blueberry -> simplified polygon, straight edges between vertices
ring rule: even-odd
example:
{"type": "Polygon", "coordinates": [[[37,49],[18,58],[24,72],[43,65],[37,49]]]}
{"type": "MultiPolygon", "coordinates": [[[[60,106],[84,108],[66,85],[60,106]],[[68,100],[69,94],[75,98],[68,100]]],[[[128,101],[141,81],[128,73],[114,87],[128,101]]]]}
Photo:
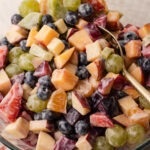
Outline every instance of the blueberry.
{"type": "Polygon", "coordinates": [[[53,19],[51,15],[47,14],[43,16],[42,19],[42,25],[49,24],[47,23],[52,23],[53,21],[53,19]]]}
{"type": "Polygon", "coordinates": [[[75,131],[78,135],[82,136],[80,135],[84,135],[87,134],[89,130],[89,126],[87,122],[82,120],[78,121],[75,125],[75,131]]]}
{"type": "Polygon", "coordinates": [[[30,48],[28,47],[26,47],[27,40],[23,40],[20,42],[20,46],[21,48],[24,52],[28,52],[30,48]]]}
{"type": "Polygon", "coordinates": [[[66,41],[68,40],[63,39],[62,41],[64,44],[65,45],[65,49],[69,49],[70,48],[70,44],[66,41]]]}
{"type": "Polygon", "coordinates": [[[81,4],[78,9],[79,15],[84,18],[87,17],[91,16],[93,12],[93,8],[91,4],[87,3],[83,3],[85,4],[81,4]]]}
{"type": "Polygon", "coordinates": [[[81,80],[85,80],[83,79],[89,78],[90,75],[88,71],[85,66],[79,66],[77,70],[76,74],[79,78],[81,80]]]}
{"type": "Polygon", "coordinates": [[[56,68],[56,66],[53,59],[50,63],[50,66],[52,70],[55,70],[56,68]]]}
{"type": "Polygon", "coordinates": [[[40,77],[38,81],[39,84],[45,86],[49,88],[51,87],[51,81],[50,76],[46,75],[47,76],[40,77]]]}
{"type": "Polygon", "coordinates": [[[8,50],[10,50],[15,46],[9,43],[8,46],[8,50]]]}
{"type": "Polygon", "coordinates": [[[146,58],[145,57],[142,65],[143,70],[146,72],[150,72],[150,59],[146,58]]]}
{"type": "Polygon", "coordinates": [[[144,57],[141,57],[136,60],[137,65],[142,67],[144,61],[144,57]]]}
{"type": "Polygon", "coordinates": [[[125,41],[137,40],[138,39],[138,35],[134,32],[132,31],[128,31],[130,32],[126,32],[123,36],[123,37],[125,41]]]}
{"type": "Polygon", "coordinates": [[[86,53],[82,52],[80,52],[78,56],[79,64],[79,65],[83,66],[81,65],[87,65],[88,64],[87,60],[87,56],[86,53]]]}
{"type": "Polygon", "coordinates": [[[29,72],[31,71],[25,73],[25,77],[24,82],[29,85],[33,88],[34,88],[37,81],[37,79],[34,75],[33,77],[33,72],[29,72]]]}
{"type": "Polygon", "coordinates": [[[124,92],[122,91],[117,91],[115,96],[116,96],[117,99],[120,99],[128,95],[124,92]]]}
{"type": "Polygon", "coordinates": [[[55,30],[57,30],[57,28],[53,23],[49,23],[46,25],[55,30]]]}
{"type": "Polygon", "coordinates": [[[73,129],[71,125],[65,120],[60,120],[58,123],[58,130],[64,134],[67,135],[72,133],[73,131],[73,129]]]}
{"type": "Polygon", "coordinates": [[[18,14],[14,14],[11,18],[11,23],[16,25],[21,21],[23,17],[22,16],[18,14]]]}
{"type": "Polygon", "coordinates": [[[39,99],[44,100],[50,99],[49,98],[52,92],[48,87],[41,85],[40,85],[37,91],[37,95],[39,99]]]}
{"type": "Polygon", "coordinates": [[[65,18],[65,22],[69,25],[71,26],[75,26],[77,24],[78,20],[78,16],[76,12],[68,11],[66,14],[65,18]]]}
{"type": "Polygon", "coordinates": [[[4,45],[8,46],[9,44],[9,43],[6,37],[5,37],[1,39],[0,44],[0,45],[4,45]]]}

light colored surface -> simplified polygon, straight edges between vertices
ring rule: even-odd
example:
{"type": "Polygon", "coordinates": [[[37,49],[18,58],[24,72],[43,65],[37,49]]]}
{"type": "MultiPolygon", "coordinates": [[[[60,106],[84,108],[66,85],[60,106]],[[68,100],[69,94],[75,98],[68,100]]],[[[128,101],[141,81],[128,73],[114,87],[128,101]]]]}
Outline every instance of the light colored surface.
{"type": "MultiPolygon", "coordinates": [[[[118,10],[124,14],[124,18],[123,16],[122,21],[124,24],[131,23],[132,23],[136,25],[140,26],[146,23],[150,22],[150,15],[149,10],[150,4],[150,0],[113,0],[106,0],[110,9],[113,10],[118,10]]],[[[8,29],[8,28],[10,25],[10,21],[11,15],[17,12],[18,10],[19,2],[20,4],[21,0],[0,0],[0,20],[1,18],[0,27],[0,37],[5,34],[8,29]]]]}

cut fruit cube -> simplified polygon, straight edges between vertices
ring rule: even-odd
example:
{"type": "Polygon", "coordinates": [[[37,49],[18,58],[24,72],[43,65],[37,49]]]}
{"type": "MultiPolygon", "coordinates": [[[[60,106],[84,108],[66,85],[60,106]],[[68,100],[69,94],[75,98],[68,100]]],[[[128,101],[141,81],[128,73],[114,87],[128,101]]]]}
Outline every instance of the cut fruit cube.
{"type": "Polygon", "coordinates": [[[36,146],[36,150],[53,150],[55,143],[55,141],[53,137],[48,134],[44,132],[40,132],[38,138],[37,145],[36,146]]]}
{"type": "Polygon", "coordinates": [[[44,25],[40,30],[35,37],[35,40],[41,44],[45,46],[47,46],[50,42],[52,39],[56,37],[57,39],[59,37],[59,33],[57,32],[53,29],[46,25],[44,25]]]}
{"type": "Polygon", "coordinates": [[[101,47],[98,41],[95,42],[91,44],[86,45],[86,48],[87,60],[91,62],[92,61],[96,60],[96,59],[100,58],[102,49],[101,48],[101,47]]]}
{"type": "Polygon", "coordinates": [[[58,30],[60,34],[65,34],[63,33],[67,32],[68,28],[63,19],[60,19],[58,20],[54,23],[58,30]]]}
{"type": "Polygon", "coordinates": [[[140,36],[142,39],[148,35],[150,35],[150,23],[143,26],[143,27],[138,30],[138,32],[140,36]]]}
{"type": "Polygon", "coordinates": [[[26,101],[28,99],[32,90],[33,90],[28,84],[24,83],[22,86],[23,92],[23,97],[26,101]]]}
{"type": "Polygon", "coordinates": [[[6,133],[13,137],[13,138],[18,139],[22,139],[26,138],[29,132],[29,122],[23,118],[21,117],[19,117],[16,121],[12,123],[5,127],[7,128],[4,129],[4,133],[6,133]]]}
{"type": "Polygon", "coordinates": [[[125,45],[126,56],[129,58],[136,58],[141,56],[141,52],[142,42],[139,40],[132,40],[125,45]]]}
{"type": "Polygon", "coordinates": [[[88,33],[85,29],[82,29],[82,30],[75,32],[70,38],[69,36],[69,40],[68,38],[70,44],[74,46],[77,50],[82,51],[86,50],[85,49],[85,46],[88,44],[93,43],[91,39],[89,34],[88,33]]]}
{"type": "Polygon", "coordinates": [[[26,29],[30,30],[34,27],[38,27],[40,24],[42,18],[42,14],[37,12],[32,12],[30,13],[21,20],[18,25],[21,27],[25,28],[26,29]]]}
{"type": "Polygon", "coordinates": [[[102,50],[107,47],[111,47],[110,46],[109,42],[105,39],[102,38],[97,41],[100,43],[102,50]]]}
{"type": "Polygon", "coordinates": [[[89,23],[83,19],[80,18],[77,24],[76,25],[77,28],[81,30],[82,29],[89,23]]]}
{"type": "Polygon", "coordinates": [[[138,104],[133,100],[131,96],[127,96],[125,97],[118,100],[118,101],[121,108],[121,109],[125,115],[129,116],[130,115],[130,111],[134,108],[137,108],[138,106],[138,104]]]}
{"type": "Polygon", "coordinates": [[[71,63],[75,65],[78,65],[78,60],[79,62],[78,56],[78,52],[79,51],[75,50],[72,55],[69,61],[71,63]]]}
{"type": "Polygon", "coordinates": [[[99,84],[100,84],[100,81],[97,80],[91,76],[89,79],[89,82],[92,86],[95,91],[97,89],[99,84]]]}
{"type": "Polygon", "coordinates": [[[74,88],[78,81],[78,77],[73,74],[67,70],[65,69],[55,69],[52,74],[52,76],[51,80],[56,89],[59,89],[60,88],[65,90],[66,91],[72,90],[74,88]]]}
{"type": "Polygon", "coordinates": [[[0,71],[0,92],[5,95],[7,94],[11,87],[11,83],[9,78],[5,71],[2,69],[0,71]]]}
{"type": "Polygon", "coordinates": [[[32,63],[35,69],[39,67],[43,61],[43,59],[39,57],[35,57],[32,59],[32,63]]]}
{"type": "Polygon", "coordinates": [[[81,95],[81,94],[76,91],[73,91],[72,94],[72,107],[78,111],[82,116],[83,114],[83,116],[88,114],[91,110],[88,102],[86,98],[81,95]]]}
{"type": "Polygon", "coordinates": [[[76,74],[77,68],[77,66],[73,64],[69,63],[68,63],[63,67],[66,69],[72,73],[72,74],[76,74]]]}
{"type": "Polygon", "coordinates": [[[35,44],[33,44],[30,49],[29,53],[35,56],[42,58],[42,59],[47,61],[51,61],[53,57],[53,54],[52,53],[47,51],[41,47],[35,44]]]}
{"type": "Polygon", "coordinates": [[[58,55],[64,50],[65,46],[64,44],[60,39],[56,38],[53,38],[51,42],[49,43],[47,47],[49,51],[53,53],[55,57],[56,56],[58,55]]]}
{"type": "Polygon", "coordinates": [[[81,0],[63,0],[63,4],[66,9],[67,7],[67,10],[72,11],[77,11],[77,10],[81,3],[81,0]]]}
{"type": "Polygon", "coordinates": [[[60,55],[54,58],[54,61],[57,69],[60,69],[68,62],[72,55],[75,49],[74,47],[72,48],[71,48],[65,51],[60,55]]]}
{"type": "MultiPolygon", "coordinates": [[[[4,67],[7,59],[6,59],[8,55],[8,60],[12,62],[13,61],[15,61],[16,63],[17,59],[12,59],[11,54],[12,50],[9,54],[9,57],[8,54],[8,47],[4,45],[3,45],[1,46],[0,47],[0,69],[4,67]]],[[[18,50],[19,52],[18,48],[19,49],[17,46],[14,50],[14,52],[16,48],[16,52],[18,50]]],[[[15,55],[16,55],[16,54],[15,53],[15,55]]],[[[14,57],[14,56],[13,55],[13,57],[14,57]]]]}
{"type": "Polygon", "coordinates": [[[35,37],[38,32],[37,27],[33,27],[30,31],[27,41],[26,45],[27,47],[31,47],[32,45],[32,44],[36,43],[35,38],[35,37]]]}
{"type": "Polygon", "coordinates": [[[56,141],[60,140],[63,135],[60,131],[56,131],[54,134],[54,137],[56,141]]]}
{"type": "Polygon", "coordinates": [[[48,14],[49,12],[49,7],[48,6],[49,0],[40,0],[39,2],[40,8],[40,12],[43,14],[48,14]]]}
{"type": "Polygon", "coordinates": [[[65,91],[61,89],[56,90],[55,92],[53,92],[47,105],[47,109],[48,109],[55,112],[64,113],[65,114],[66,113],[67,101],[67,95],[65,91]]]}
{"type": "Polygon", "coordinates": [[[150,119],[150,109],[144,109],[143,111],[147,113],[149,116],[149,121],[150,119]]]}

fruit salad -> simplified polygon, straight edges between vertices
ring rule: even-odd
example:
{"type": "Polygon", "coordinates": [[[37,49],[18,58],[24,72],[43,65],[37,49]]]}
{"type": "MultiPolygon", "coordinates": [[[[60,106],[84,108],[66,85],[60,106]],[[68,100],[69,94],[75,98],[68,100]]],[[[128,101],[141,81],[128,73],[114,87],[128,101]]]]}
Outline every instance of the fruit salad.
{"type": "Polygon", "coordinates": [[[130,83],[123,75],[122,71],[124,64],[131,75],[148,90],[150,89],[150,24],[147,24],[142,27],[138,27],[130,24],[123,26],[120,21],[122,14],[117,11],[112,11],[108,9],[104,0],[40,0],[39,2],[35,0],[22,0],[19,7],[19,14],[14,14],[11,18],[11,26],[5,37],[0,40],[0,121],[6,124],[1,134],[8,135],[14,139],[22,141],[36,150],[113,150],[126,147],[128,150],[143,142],[148,137],[150,117],[150,102],[145,99],[130,83]],[[118,49],[114,44],[110,37],[103,32],[100,27],[106,28],[114,34],[118,40],[123,50],[124,57],[121,57],[118,49]]]}

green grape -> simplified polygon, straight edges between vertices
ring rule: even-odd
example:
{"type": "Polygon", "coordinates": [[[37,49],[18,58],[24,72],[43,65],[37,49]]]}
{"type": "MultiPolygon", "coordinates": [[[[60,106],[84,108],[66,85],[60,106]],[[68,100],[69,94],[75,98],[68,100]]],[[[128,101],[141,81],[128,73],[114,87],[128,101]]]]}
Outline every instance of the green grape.
{"type": "Polygon", "coordinates": [[[28,71],[34,71],[35,69],[32,63],[32,59],[35,57],[33,55],[26,53],[24,54],[22,54],[19,58],[19,65],[21,69],[28,71]]]}
{"type": "Polygon", "coordinates": [[[118,73],[121,71],[122,71],[124,63],[122,57],[116,54],[112,54],[112,55],[108,57],[109,58],[105,61],[105,65],[107,72],[112,72],[117,74],[118,73]]]}
{"type": "Polygon", "coordinates": [[[140,142],[144,139],[145,132],[144,127],[138,124],[134,124],[136,125],[133,125],[127,128],[127,130],[126,128],[128,137],[127,142],[130,144],[136,144],[140,142]]]}
{"type": "Polygon", "coordinates": [[[145,108],[146,109],[150,109],[150,102],[145,99],[145,98],[141,96],[141,97],[138,98],[140,105],[141,106],[145,108]]]}
{"type": "Polygon", "coordinates": [[[109,56],[114,53],[114,49],[108,47],[104,48],[104,49],[101,54],[102,54],[102,58],[104,59],[108,59],[109,56]]]}
{"type": "Polygon", "coordinates": [[[18,66],[20,65],[14,64],[9,64],[5,69],[5,70],[7,74],[10,78],[14,76],[15,75],[22,73],[24,71],[18,66]]]}
{"type": "Polygon", "coordinates": [[[21,49],[20,47],[15,47],[9,51],[8,58],[9,62],[12,63],[17,64],[18,62],[18,58],[19,60],[20,55],[24,53],[21,49]]]}
{"type": "Polygon", "coordinates": [[[127,141],[127,133],[125,129],[118,125],[116,125],[112,128],[107,128],[105,133],[106,137],[106,139],[110,145],[114,146],[115,147],[120,147],[124,145],[127,141]]]}
{"type": "Polygon", "coordinates": [[[104,136],[100,136],[96,138],[96,142],[95,142],[93,150],[114,150],[114,148],[109,144],[104,136]]]}
{"type": "Polygon", "coordinates": [[[39,4],[37,0],[23,0],[21,3],[20,7],[19,5],[19,10],[20,14],[24,17],[30,13],[33,12],[40,12],[40,9],[39,4]]]}
{"type": "Polygon", "coordinates": [[[63,0],[63,2],[64,8],[65,6],[68,10],[75,11],[76,11],[81,3],[81,0],[63,0]]]}
{"type": "Polygon", "coordinates": [[[42,110],[46,109],[48,101],[43,101],[38,98],[36,94],[32,95],[28,98],[26,105],[28,109],[32,111],[37,113],[42,111],[42,110]]]}

